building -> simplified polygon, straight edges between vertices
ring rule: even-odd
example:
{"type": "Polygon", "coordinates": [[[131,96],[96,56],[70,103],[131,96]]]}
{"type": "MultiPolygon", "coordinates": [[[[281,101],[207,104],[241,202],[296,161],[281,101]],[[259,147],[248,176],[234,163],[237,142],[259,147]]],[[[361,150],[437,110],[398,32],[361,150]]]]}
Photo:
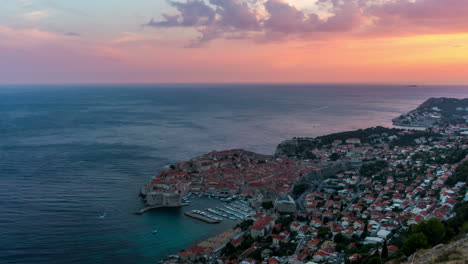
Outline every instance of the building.
{"type": "Polygon", "coordinates": [[[274,207],[277,212],[288,213],[292,213],[296,211],[296,204],[294,200],[291,196],[287,195],[289,196],[283,197],[279,197],[275,200],[274,207]]]}
{"type": "Polygon", "coordinates": [[[262,237],[265,235],[265,227],[262,223],[258,223],[258,222],[253,225],[252,225],[250,229],[251,233],[251,235],[253,238],[262,237]]]}
{"type": "Polygon", "coordinates": [[[346,139],[346,143],[349,144],[361,144],[361,140],[357,138],[348,138],[350,139],[346,139]]]}
{"type": "Polygon", "coordinates": [[[181,202],[181,195],[180,193],[176,193],[156,192],[155,191],[147,193],[146,198],[146,203],[150,206],[174,207],[178,207],[182,205],[181,202]]]}
{"type": "Polygon", "coordinates": [[[381,230],[378,231],[377,234],[378,237],[385,239],[389,236],[391,232],[386,230],[381,229],[381,230]]]}
{"type": "Polygon", "coordinates": [[[365,244],[376,244],[381,243],[385,240],[379,237],[366,237],[364,243],[365,244]]]}

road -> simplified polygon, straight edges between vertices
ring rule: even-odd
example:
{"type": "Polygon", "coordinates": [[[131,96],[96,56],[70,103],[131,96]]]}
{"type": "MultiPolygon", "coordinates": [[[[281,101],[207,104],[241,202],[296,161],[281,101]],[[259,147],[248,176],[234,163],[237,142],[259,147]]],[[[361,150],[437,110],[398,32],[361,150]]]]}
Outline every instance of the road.
{"type": "Polygon", "coordinates": [[[324,180],[315,180],[313,181],[309,183],[307,183],[311,185],[311,187],[302,194],[296,199],[296,203],[298,207],[299,210],[302,211],[306,210],[305,199],[305,198],[310,191],[316,190],[320,190],[321,187],[322,189],[323,181],[324,180]]]}

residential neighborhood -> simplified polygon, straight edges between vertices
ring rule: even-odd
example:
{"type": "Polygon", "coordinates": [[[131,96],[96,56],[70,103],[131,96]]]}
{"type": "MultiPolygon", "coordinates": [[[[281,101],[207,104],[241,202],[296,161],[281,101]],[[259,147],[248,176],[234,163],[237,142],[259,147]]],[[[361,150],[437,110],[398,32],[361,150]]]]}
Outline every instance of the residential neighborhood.
{"type": "MultiPolygon", "coordinates": [[[[462,164],[468,164],[468,138],[461,133],[468,130],[465,125],[453,125],[445,127],[435,127],[431,131],[435,137],[416,137],[408,144],[395,145],[391,143],[417,132],[403,129],[393,136],[386,133],[370,135],[370,144],[355,138],[336,140],[319,148],[311,149],[315,159],[296,159],[285,157],[266,157],[238,150],[211,153],[191,161],[190,165],[179,163],[171,170],[160,173],[152,183],[161,189],[168,181],[182,178],[186,180],[185,185],[191,192],[199,190],[205,193],[240,195],[250,202],[255,211],[238,225],[243,230],[229,240],[219,252],[203,251],[193,262],[205,260],[211,263],[358,263],[366,256],[384,254],[390,256],[401,253],[402,237],[411,227],[434,218],[442,222],[455,216],[454,209],[467,195],[466,181],[454,181],[457,169],[462,164]],[[306,176],[338,162],[345,162],[349,165],[345,169],[324,177],[311,178],[306,176]],[[197,172],[183,174],[193,168],[195,163],[197,172]],[[296,192],[305,186],[303,193],[296,192]]],[[[182,183],[178,180],[171,188],[177,188],[182,183]]],[[[180,257],[188,252],[184,251],[180,257]]]]}

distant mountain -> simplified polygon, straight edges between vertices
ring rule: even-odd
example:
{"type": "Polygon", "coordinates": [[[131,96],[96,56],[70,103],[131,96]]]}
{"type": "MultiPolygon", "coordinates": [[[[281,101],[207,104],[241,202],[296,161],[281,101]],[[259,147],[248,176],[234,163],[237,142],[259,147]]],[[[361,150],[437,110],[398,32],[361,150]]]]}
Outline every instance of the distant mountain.
{"type": "Polygon", "coordinates": [[[418,127],[429,127],[437,125],[458,124],[467,123],[468,117],[468,98],[461,99],[451,98],[430,98],[413,111],[402,115],[392,120],[393,124],[397,126],[418,127]]]}

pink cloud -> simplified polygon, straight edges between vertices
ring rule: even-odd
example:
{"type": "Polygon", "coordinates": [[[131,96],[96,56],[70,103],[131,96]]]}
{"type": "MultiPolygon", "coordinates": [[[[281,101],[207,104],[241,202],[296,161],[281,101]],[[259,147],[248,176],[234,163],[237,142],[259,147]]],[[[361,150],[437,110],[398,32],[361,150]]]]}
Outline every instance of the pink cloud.
{"type": "Polygon", "coordinates": [[[407,34],[434,33],[455,33],[468,31],[468,0],[418,0],[416,1],[402,0],[390,1],[380,5],[375,5],[366,9],[366,14],[374,19],[374,23],[370,29],[371,32],[377,34],[382,33],[386,34],[397,33],[407,34]]]}
{"type": "Polygon", "coordinates": [[[168,1],[178,11],[174,14],[165,14],[162,20],[158,21],[151,20],[147,25],[160,28],[185,27],[196,29],[201,35],[196,41],[198,44],[219,38],[229,39],[235,36],[242,38],[273,40],[281,38],[314,38],[326,36],[337,36],[346,35],[363,36],[378,34],[384,34],[388,35],[401,34],[439,33],[454,32],[466,32],[468,25],[468,0],[390,0],[379,2],[372,0],[318,0],[318,7],[330,6],[330,15],[324,18],[317,13],[304,11],[299,9],[289,2],[281,0],[252,1],[248,0],[185,0],[185,2],[168,1]],[[266,13],[259,12],[258,5],[263,7],[266,13]]]}

